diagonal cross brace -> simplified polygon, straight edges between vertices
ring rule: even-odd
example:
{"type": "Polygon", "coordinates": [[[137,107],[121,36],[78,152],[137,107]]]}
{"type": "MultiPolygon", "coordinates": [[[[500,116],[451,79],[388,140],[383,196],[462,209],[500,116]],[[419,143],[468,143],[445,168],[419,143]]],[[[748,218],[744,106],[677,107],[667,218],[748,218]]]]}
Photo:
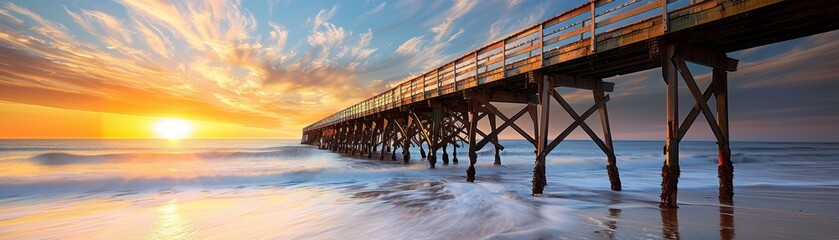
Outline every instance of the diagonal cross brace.
{"type": "Polygon", "coordinates": [[[700,108],[710,127],[716,138],[719,143],[724,143],[728,142],[722,132],[718,124],[714,120],[716,119],[711,111],[697,85],[693,77],[684,60],[681,56],[677,56],[676,63],[677,67],[679,68],[680,72],[696,103],[700,108]]]}
{"type": "MultiPolygon", "coordinates": [[[[588,117],[581,119],[579,125],[604,153],[608,157],[613,159],[615,158],[613,150],[603,142],[601,138],[597,135],[594,132],[588,125],[585,121],[588,117]]],[[[567,111],[572,118],[576,121],[581,118],[571,106],[561,96],[558,92],[551,88],[551,94],[556,101],[567,111]]],[[[609,99],[608,95],[604,96],[604,101],[608,101],[609,99]]],[[[605,102],[603,104],[597,105],[598,107],[594,109],[599,109],[605,102]]],[[[572,128],[568,134],[575,129],[572,128]]],[[[549,151],[553,149],[552,146],[549,151]]]]}
{"type": "MultiPolygon", "coordinates": [[[[692,108],[679,128],[678,138],[679,142],[686,134],[690,127],[694,122],[700,113],[701,109],[702,109],[698,102],[696,103],[693,108],[692,108]]],[[[716,84],[718,84],[714,81],[708,86],[708,87],[703,94],[703,97],[705,102],[709,101],[711,97],[716,84]]]]}
{"type": "MultiPolygon", "coordinates": [[[[504,121],[510,123],[511,119],[507,117],[493,105],[481,96],[477,96],[475,99],[484,104],[487,109],[492,112],[504,121]]],[[[517,131],[520,135],[530,142],[535,144],[535,139],[528,134],[527,132],[520,128],[517,124],[513,123],[510,127],[517,131]]],[[[513,122],[518,119],[512,119],[513,122]]],[[[525,107],[524,111],[528,110],[525,107]]]]}
{"type": "Polygon", "coordinates": [[[481,141],[477,143],[477,145],[476,149],[481,149],[490,141],[494,138],[501,132],[508,127],[515,124],[513,122],[520,118],[522,116],[526,113],[527,113],[527,108],[524,108],[521,110],[512,117],[512,119],[508,119],[508,121],[506,121],[501,125],[494,131],[491,132],[488,136],[484,137],[481,141]]]}
{"type": "MultiPolygon", "coordinates": [[[[578,126],[582,124],[586,124],[583,122],[589,117],[603,105],[609,100],[609,96],[607,95],[599,100],[585,112],[580,116],[575,118],[575,121],[570,125],[552,141],[547,145],[543,154],[546,154],[551,151],[578,126]]],[[[566,109],[573,118],[576,112],[572,109],[566,109]]],[[[556,93],[555,97],[560,97],[557,99],[564,103],[563,98],[556,93]]],[[[603,144],[601,148],[605,147],[601,140],[599,144],[600,147],[602,143],[603,144]]],[[[598,136],[595,141],[597,144],[598,136]]],[[[555,90],[550,92],[555,93],[555,90]]]]}

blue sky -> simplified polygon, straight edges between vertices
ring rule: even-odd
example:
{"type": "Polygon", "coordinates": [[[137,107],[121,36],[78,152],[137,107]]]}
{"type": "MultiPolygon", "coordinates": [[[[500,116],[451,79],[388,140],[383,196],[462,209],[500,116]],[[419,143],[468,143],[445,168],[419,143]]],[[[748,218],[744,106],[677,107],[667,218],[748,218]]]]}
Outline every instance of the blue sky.
{"type": "MultiPolygon", "coordinates": [[[[306,1],[280,0],[199,1],[118,0],[114,1],[11,1],[0,4],[0,82],[5,91],[0,91],[0,102],[140,116],[157,116],[181,112],[196,120],[222,122],[272,130],[280,137],[296,137],[303,126],[375,94],[406,79],[450,61],[481,46],[578,5],[586,1],[470,1],[466,0],[404,1],[306,1]]],[[[833,32],[729,54],[741,60],[740,71],[731,74],[732,139],[757,140],[838,141],[839,102],[836,93],[837,34],[833,32]]],[[[616,139],[664,139],[663,86],[657,69],[609,79],[617,84],[610,106],[616,139]]],[[[588,93],[563,90],[582,109],[588,93]]],[[[692,139],[710,139],[710,131],[697,127],[688,137],[692,139]]],[[[683,109],[688,109],[693,102],[685,92],[683,109]]],[[[696,68],[699,75],[708,71],[696,68]]]]}

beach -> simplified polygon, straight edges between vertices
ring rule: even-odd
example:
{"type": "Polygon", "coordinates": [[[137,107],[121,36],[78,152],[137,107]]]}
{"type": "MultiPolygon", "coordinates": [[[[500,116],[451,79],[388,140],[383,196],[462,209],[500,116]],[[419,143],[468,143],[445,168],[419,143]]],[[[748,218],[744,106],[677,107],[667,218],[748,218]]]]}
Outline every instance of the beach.
{"type": "Polygon", "coordinates": [[[732,146],[735,169],[735,196],[732,204],[717,200],[716,151],[713,142],[683,142],[678,210],[658,209],[662,142],[647,141],[619,141],[615,143],[624,191],[610,191],[605,169],[605,158],[591,142],[569,141],[548,157],[548,184],[545,195],[530,196],[530,176],[533,165],[532,149],[525,140],[503,140],[502,166],[492,166],[493,149],[480,151],[476,183],[465,182],[466,164],[440,166],[431,170],[414,152],[411,164],[341,155],[284,140],[187,140],[175,146],[160,140],[4,140],[0,152],[0,238],[7,239],[679,239],[834,239],[839,232],[839,179],[834,175],[839,166],[839,143],[788,143],[734,142],[732,146]]]}

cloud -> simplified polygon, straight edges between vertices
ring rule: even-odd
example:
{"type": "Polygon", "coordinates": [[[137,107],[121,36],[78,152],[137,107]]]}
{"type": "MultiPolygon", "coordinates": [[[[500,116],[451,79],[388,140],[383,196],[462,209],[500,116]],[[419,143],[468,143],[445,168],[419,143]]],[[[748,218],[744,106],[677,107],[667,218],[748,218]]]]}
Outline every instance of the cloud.
{"type": "Polygon", "coordinates": [[[316,31],[319,27],[325,23],[330,19],[333,17],[337,10],[337,5],[333,6],[331,10],[327,11],[324,9],[320,10],[313,20],[311,20],[312,24],[312,31],[316,31]]]}
{"type": "Polygon", "coordinates": [[[422,44],[422,38],[423,37],[419,36],[418,37],[414,37],[406,41],[399,46],[395,52],[396,54],[407,55],[413,54],[418,52],[420,47],[422,44]]]}
{"type": "Polygon", "coordinates": [[[367,32],[360,34],[360,36],[357,45],[353,48],[351,53],[355,58],[360,59],[364,59],[368,57],[378,49],[368,48],[373,35],[372,30],[368,28],[367,32]]]}
{"type": "Polygon", "coordinates": [[[135,19],[133,23],[137,30],[139,35],[145,39],[146,43],[152,51],[156,53],[160,56],[165,58],[169,58],[173,56],[173,53],[171,53],[171,49],[173,49],[173,44],[163,32],[158,28],[142,20],[135,19]]]}
{"type": "Polygon", "coordinates": [[[835,80],[835,67],[839,62],[835,57],[839,54],[839,42],[834,41],[824,42],[818,40],[828,37],[835,37],[839,36],[839,32],[831,32],[819,36],[778,56],[770,57],[754,62],[748,62],[742,63],[737,71],[731,74],[730,78],[746,79],[737,85],[742,88],[761,88],[786,85],[792,85],[813,84],[835,80]],[[797,71],[790,71],[790,69],[797,69],[797,71]]]}
{"type": "Polygon", "coordinates": [[[369,17],[375,14],[380,12],[385,8],[386,4],[386,2],[382,2],[382,3],[371,9],[367,11],[360,15],[357,19],[357,21],[360,21],[369,17]]]}
{"type": "Polygon", "coordinates": [[[458,19],[466,14],[477,5],[477,2],[473,0],[455,0],[454,4],[446,14],[444,20],[430,29],[431,32],[435,33],[434,40],[439,42],[448,34],[453,23],[458,19]]]}
{"type": "Polygon", "coordinates": [[[509,10],[513,9],[515,7],[521,3],[523,1],[521,0],[507,0],[506,8],[509,10]]]}
{"type": "Polygon", "coordinates": [[[100,10],[84,9],[65,9],[71,20],[71,28],[52,21],[24,7],[9,3],[0,6],[0,60],[0,100],[68,109],[146,116],[183,115],[200,120],[228,122],[248,126],[266,128],[300,128],[347,105],[368,97],[371,91],[383,91],[381,85],[371,85],[360,78],[357,72],[378,49],[370,46],[374,36],[371,29],[356,35],[329,21],[338,8],[321,11],[311,19],[315,27],[305,38],[315,51],[301,56],[287,47],[290,31],[284,26],[268,21],[266,32],[260,34],[256,18],[236,1],[179,2],[120,0],[120,5],[125,8],[125,16],[118,17],[100,10]],[[92,35],[93,40],[78,41],[69,29],[79,29],[92,35]],[[311,109],[305,112],[296,111],[302,108],[311,109]]]}
{"type": "Polygon", "coordinates": [[[117,38],[125,43],[130,44],[132,43],[133,39],[130,32],[125,28],[123,26],[122,22],[110,15],[100,11],[82,10],[81,13],[75,13],[65,8],[65,10],[72,18],[76,23],[92,34],[96,34],[101,37],[105,36],[113,38],[117,38]]]}

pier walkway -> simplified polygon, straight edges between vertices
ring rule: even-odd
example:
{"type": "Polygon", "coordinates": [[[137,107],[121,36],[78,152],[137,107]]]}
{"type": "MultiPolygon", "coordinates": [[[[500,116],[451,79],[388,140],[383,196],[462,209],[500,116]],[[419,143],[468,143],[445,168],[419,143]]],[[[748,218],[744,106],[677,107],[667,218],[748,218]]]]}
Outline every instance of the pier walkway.
{"type": "MultiPolygon", "coordinates": [[[[418,146],[431,168],[435,167],[441,149],[443,165],[449,163],[448,146],[468,148],[467,181],[475,181],[477,152],[490,143],[496,147],[495,163],[500,165],[498,134],[505,129],[512,129],[535,146],[532,194],[542,194],[545,184],[545,157],[575,129],[581,128],[604,153],[606,170],[612,190],[619,191],[621,187],[616,156],[613,149],[607,108],[608,92],[617,91],[605,78],[661,67],[665,96],[667,119],[662,176],[661,206],[665,208],[677,207],[679,168],[679,143],[699,115],[705,118],[719,145],[718,166],[720,200],[733,197],[733,171],[729,141],[727,73],[737,70],[738,61],[727,57],[727,53],[839,29],[839,0],[710,0],[678,1],[672,0],[595,0],[571,9],[476,50],[303,128],[302,143],[342,153],[384,158],[386,152],[401,150],[403,161],[410,161],[410,146],[418,146]],[[592,106],[579,113],[555,90],[558,86],[592,91],[592,106]],[[679,78],[683,81],[695,103],[684,119],[680,119],[678,106],[679,78]],[[687,61],[712,68],[712,81],[702,89],[687,66],[687,61]],[[559,110],[568,113],[574,121],[561,123],[550,120],[550,112],[559,110]],[[602,132],[596,133],[585,120],[598,113],[602,132]],[[511,113],[502,112],[496,106],[498,102],[515,104],[521,110],[511,113]],[[566,129],[556,136],[549,136],[549,125],[562,124],[566,129]],[[528,117],[533,126],[521,126],[515,121],[528,117]],[[557,102],[562,109],[551,109],[551,101],[557,102]]],[[[453,162],[457,163],[456,151],[454,155],[453,162]]]]}

